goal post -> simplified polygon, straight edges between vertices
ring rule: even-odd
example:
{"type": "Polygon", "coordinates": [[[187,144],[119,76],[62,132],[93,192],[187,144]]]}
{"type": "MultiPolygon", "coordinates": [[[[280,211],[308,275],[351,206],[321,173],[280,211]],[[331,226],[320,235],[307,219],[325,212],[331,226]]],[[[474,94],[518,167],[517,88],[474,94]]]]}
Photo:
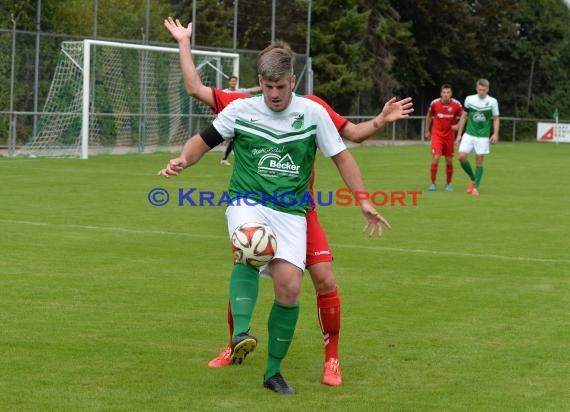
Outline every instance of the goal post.
{"type": "MultiPolygon", "coordinates": [[[[51,86],[40,119],[37,134],[20,150],[20,154],[30,154],[44,156],[79,156],[83,159],[94,153],[122,153],[163,150],[169,146],[178,147],[205,122],[211,120],[213,116],[209,107],[188,96],[183,83],[177,48],[163,47],[95,40],[85,40],[80,42],[63,42],[51,86]]],[[[239,55],[235,53],[192,50],[193,60],[203,83],[208,86],[221,88],[224,80],[233,74],[239,75],[239,55]]]]}

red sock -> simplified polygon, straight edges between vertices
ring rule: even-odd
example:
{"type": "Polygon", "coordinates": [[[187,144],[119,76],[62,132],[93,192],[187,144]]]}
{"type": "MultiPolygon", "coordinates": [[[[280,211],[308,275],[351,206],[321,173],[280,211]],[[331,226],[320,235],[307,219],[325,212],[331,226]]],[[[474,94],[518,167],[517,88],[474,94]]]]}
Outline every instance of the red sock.
{"type": "Polygon", "coordinates": [[[325,361],[330,358],[338,358],[338,347],[340,327],[340,320],[341,316],[340,309],[340,299],[337,288],[334,291],[326,294],[317,294],[317,301],[318,317],[323,335],[325,348],[325,361]]]}
{"type": "Polygon", "coordinates": [[[432,163],[431,166],[430,170],[431,172],[431,180],[434,185],[435,183],[438,170],[438,164],[436,163],[432,163]]]}
{"type": "Polygon", "coordinates": [[[452,180],[453,172],[453,164],[447,164],[446,167],[446,180],[447,184],[450,184],[452,180]]]}
{"type": "Polygon", "coordinates": [[[231,304],[229,300],[228,302],[227,315],[227,320],[229,328],[229,337],[230,335],[229,345],[231,346],[234,329],[233,317],[231,309],[231,304]]]}

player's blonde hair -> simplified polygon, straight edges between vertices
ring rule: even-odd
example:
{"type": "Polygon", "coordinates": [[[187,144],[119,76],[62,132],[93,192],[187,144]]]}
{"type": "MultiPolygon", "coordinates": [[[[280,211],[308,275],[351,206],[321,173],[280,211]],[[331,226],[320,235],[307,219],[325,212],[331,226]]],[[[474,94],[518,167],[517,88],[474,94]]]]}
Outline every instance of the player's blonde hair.
{"type": "Polygon", "coordinates": [[[478,80],[477,79],[476,86],[478,86],[478,85],[489,88],[490,84],[490,83],[487,79],[483,78],[482,78],[478,80]]]}
{"type": "Polygon", "coordinates": [[[280,79],[284,76],[292,76],[294,72],[293,67],[295,60],[295,55],[288,43],[279,40],[272,43],[258,54],[258,59],[257,63],[258,73],[265,80],[272,81],[276,81],[280,79]]]}

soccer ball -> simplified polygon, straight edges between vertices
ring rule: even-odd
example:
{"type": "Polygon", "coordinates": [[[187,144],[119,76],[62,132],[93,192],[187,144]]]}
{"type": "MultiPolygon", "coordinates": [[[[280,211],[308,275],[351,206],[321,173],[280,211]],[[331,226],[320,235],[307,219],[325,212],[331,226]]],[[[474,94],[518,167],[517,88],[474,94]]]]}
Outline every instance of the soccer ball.
{"type": "Polygon", "coordinates": [[[232,249],[234,256],[236,262],[247,264],[254,267],[260,267],[266,264],[274,257],[277,246],[277,242],[276,237],[271,227],[264,223],[254,222],[245,223],[236,228],[231,237],[232,249]]]}

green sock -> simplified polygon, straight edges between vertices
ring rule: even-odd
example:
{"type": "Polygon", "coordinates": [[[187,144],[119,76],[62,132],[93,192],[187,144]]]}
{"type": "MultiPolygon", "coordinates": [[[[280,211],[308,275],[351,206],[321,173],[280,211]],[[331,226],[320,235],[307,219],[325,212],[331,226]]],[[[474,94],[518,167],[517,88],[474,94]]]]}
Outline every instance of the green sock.
{"type": "Polygon", "coordinates": [[[480,182],[482,178],[483,172],[483,166],[476,166],[475,177],[475,182],[474,187],[477,188],[479,187],[480,182]]]}
{"type": "Polygon", "coordinates": [[[471,181],[473,181],[475,180],[475,176],[473,172],[472,168],[469,161],[467,161],[460,163],[460,164],[463,169],[468,175],[470,177],[471,181]]]}
{"type": "Polygon", "coordinates": [[[230,281],[230,300],[233,317],[234,327],[234,332],[233,337],[240,333],[248,332],[252,315],[257,300],[259,288],[259,272],[256,268],[239,263],[234,265],[230,281]]]}
{"type": "Polygon", "coordinates": [[[265,380],[279,372],[281,367],[281,362],[286,355],[291,344],[299,314],[299,304],[293,305],[287,305],[274,301],[268,320],[268,357],[264,379],[265,380]]]}

